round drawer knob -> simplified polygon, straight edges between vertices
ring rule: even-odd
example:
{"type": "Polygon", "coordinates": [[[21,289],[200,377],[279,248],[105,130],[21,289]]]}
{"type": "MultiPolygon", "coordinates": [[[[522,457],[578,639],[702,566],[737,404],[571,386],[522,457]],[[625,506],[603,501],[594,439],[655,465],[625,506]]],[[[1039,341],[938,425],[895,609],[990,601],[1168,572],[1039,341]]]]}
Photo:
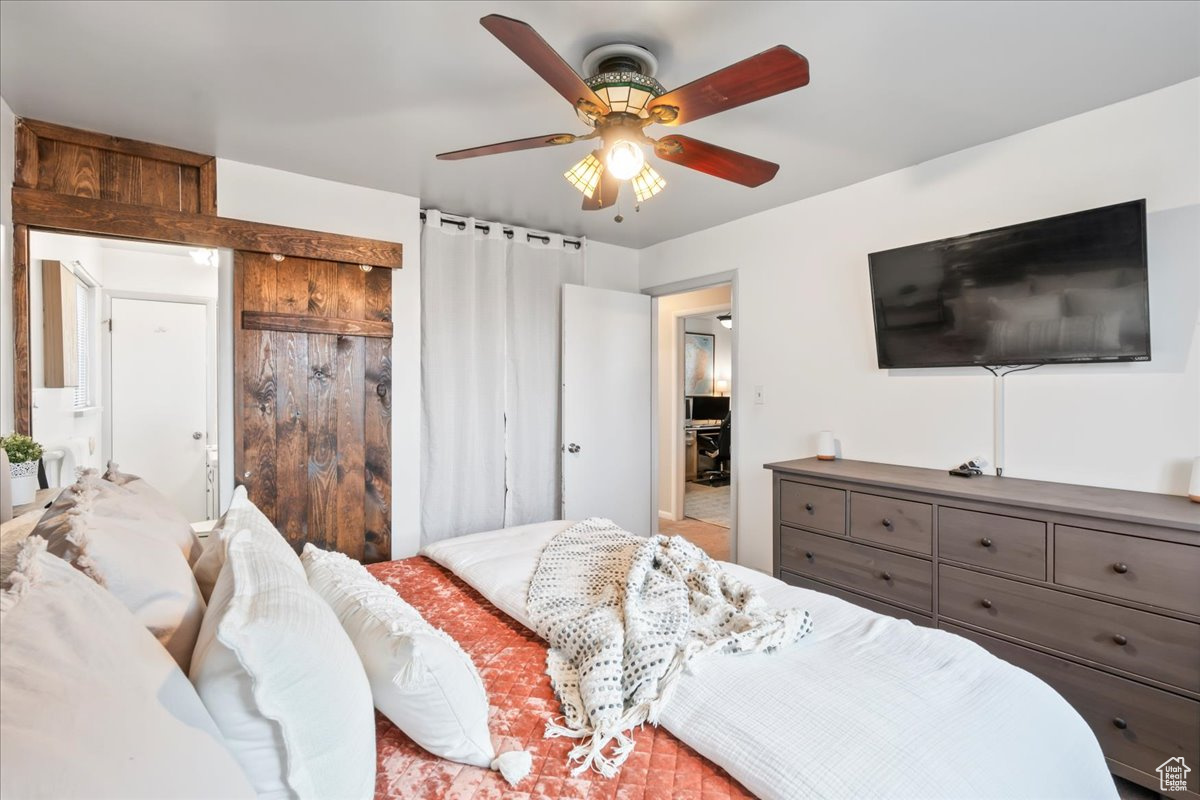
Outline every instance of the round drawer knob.
{"type": "Polygon", "coordinates": [[[889,518],[883,518],[882,523],[883,527],[891,529],[892,525],[892,520],[889,518]]]}
{"type": "Polygon", "coordinates": [[[1112,570],[1119,574],[1126,574],[1129,568],[1127,564],[1121,562],[1113,565],[1112,570]]]}
{"type": "Polygon", "coordinates": [[[812,503],[806,503],[804,507],[807,512],[811,512],[815,509],[812,503]]]}
{"type": "Polygon", "coordinates": [[[886,581],[891,581],[892,577],[889,571],[884,571],[880,573],[880,578],[886,581]]]}
{"type": "Polygon", "coordinates": [[[804,555],[806,559],[810,561],[814,559],[814,553],[811,551],[806,551],[804,555]]]}
{"type": "Polygon", "coordinates": [[[980,604],[983,608],[988,609],[992,608],[993,604],[989,599],[985,598],[980,601],[980,604]]]}
{"type": "Polygon", "coordinates": [[[1126,636],[1119,634],[1117,634],[1112,637],[1114,643],[1120,646],[1125,646],[1128,641],[1126,636]]]}
{"type": "Polygon", "coordinates": [[[990,548],[993,544],[993,540],[987,537],[983,537],[980,541],[980,545],[986,548],[990,548]]]}
{"type": "Polygon", "coordinates": [[[1117,728],[1123,730],[1127,728],[1127,721],[1120,717],[1117,717],[1112,720],[1113,725],[1117,728]]]}

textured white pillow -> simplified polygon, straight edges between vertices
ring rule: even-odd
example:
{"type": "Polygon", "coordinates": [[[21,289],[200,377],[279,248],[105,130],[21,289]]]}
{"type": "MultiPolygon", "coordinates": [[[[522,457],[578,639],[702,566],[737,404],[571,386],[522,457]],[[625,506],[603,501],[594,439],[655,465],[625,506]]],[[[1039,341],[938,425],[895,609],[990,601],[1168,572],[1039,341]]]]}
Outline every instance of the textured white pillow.
{"type": "Polygon", "coordinates": [[[313,590],[273,542],[279,533],[230,528],[225,542],[226,559],[215,587],[192,661],[191,678],[230,747],[243,766],[260,798],[372,798],[375,786],[375,725],[370,688],[355,650],[332,611],[313,590]]]}
{"type": "Polygon", "coordinates": [[[117,489],[93,472],[82,476],[77,483],[67,488],[34,529],[33,534],[47,539],[49,553],[65,559],[111,592],[160,642],[185,671],[188,667],[204,613],[205,605],[190,568],[175,542],[161,536],[158,521],[145,519],[137,520],[98,513],[96,507],[117,489]]]}
{"type": "Polygon", "coordinates": [[[32,536],[23,546],[11,589],[0,595],[0,698],[0,797],[11,798],[254,798],[254,792],[190,683],[175,663],[119,601],[58,558],[44,552],[45,540],[32,536]]]}
{"type": "Polygon", "coordinates": [[[125,491],[120,492],[110,491],[102,493],[96,505],[97,513],[138,520],[156,520],[158,535],[165,537],[176,543],[190,564],[194,564],[203,549],[202,543],[186,517],[173,502],[139,476],[120,472],[117,464],[110,461],[103,478],[110,484],[125,491]]]}
{"type": "Polygon", "coordinates": [[[291,546],[270,521],[249,499],[245,487],[240,484],[235,490],[228,509],[209,534],[202,553],[193,566],[193,571],[203,597],[208,602],[225,560],[226,540],[229,534],[244,529],[248,529],[265,535],[261,542],[273,548],[281,560],[291,565],[299,575],[304,575],[304,569],[291,546]]]}
{"type": "Polygon", "coordinates": [[[471,659],[450,636],[428,624],[417,611],[355,561],[340,553],[323,551],[308,543],[301,556],[311,586],[332,608],[351,639],[366,670],[376,707],[417,744],[440,758],[499,770],[514,784],[529,771],[530,757],[524,753],[507,753],[498,760],[488,730],[489,705],[485,687],[471,659]]]}

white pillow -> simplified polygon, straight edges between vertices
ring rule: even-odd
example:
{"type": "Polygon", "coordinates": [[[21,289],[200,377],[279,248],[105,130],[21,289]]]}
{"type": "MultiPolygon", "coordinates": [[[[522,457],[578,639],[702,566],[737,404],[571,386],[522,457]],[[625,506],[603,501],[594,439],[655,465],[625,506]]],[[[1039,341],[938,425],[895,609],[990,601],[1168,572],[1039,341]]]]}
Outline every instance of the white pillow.
{"type": "MultiPolygon", "coordinates": [[[[110,461],[103,477],[108,483],[123,490],[119,492],[110,491],[103,493],[96,507],[97,513],[139,520],[157,520],[159,535],[169,538],[176,543],[190,564],[194,564],[203,549],[202,543],[186,517],[173,502],[139,476],[120,472],[117,464],[110,461]]],[[[85,474],[93,471],[88,469],[85,474]]]]}
{"type": "Polygon", "coordinates": [[[65,559],[111,592],[160,641],[182,669],[187,670],[204,613],[205,604],[187,562],[174,542],[160,535],[159,523],[153,520],[135,520],[98,513],[96,508],[103,496],[112,494],[113,488],[92,472],[83,476],[60,494],[59,498],[34,529],[33,534],[47,539],[49,553],[65,559]]]}
{"type": "Polygon", "coordinates": [[[193,571],[203,597],[207,601],[210,597],[225,560],[225,548],[228,535],[239,530],[247,529],[264,534],[262,542],[272,547],[282,562],[290,564],[299,575],[304,576],[304,569],[291,546],[270,521],[249,499],[245,487],[240,484],[235,490],[228,509],[209,534],[202,553],[193,566],[193,571]]]}
{"type": "Polygon", "coordinates": [[[311,586],[330,605],[348,634],[366,670],[375,706],[417,744],[438,757],[500,771],[514,784],[529,771],[530,759],[527,753],[507,753],[498,760],[488,729],[489,705],[485,687],[471,659],[451,637],[426,622],[417,611],[355,561],[340,553],[323,551],[307,543],[301,556],[311,586]]]}
{"type": "Polygon", "coordinates": [[[260,798],[372,798],[374,793],[376,764],[375,723],[370,688],[355,650],[333,613],[285,558],[271,541],[278,533],[241,529],[226,536],[226,560],[216,584],[192,660],[191,679],[260,798]]]}
{"type": "Polygon", "coordinates": [[[44,552],[45,540],[33,536],[24,543],[11,589],[0,595],[0,757],[0,796],[9,798],[254,798],[254,792],[196,693],[175,662],[116,599],[61,560],[44,552]]]}

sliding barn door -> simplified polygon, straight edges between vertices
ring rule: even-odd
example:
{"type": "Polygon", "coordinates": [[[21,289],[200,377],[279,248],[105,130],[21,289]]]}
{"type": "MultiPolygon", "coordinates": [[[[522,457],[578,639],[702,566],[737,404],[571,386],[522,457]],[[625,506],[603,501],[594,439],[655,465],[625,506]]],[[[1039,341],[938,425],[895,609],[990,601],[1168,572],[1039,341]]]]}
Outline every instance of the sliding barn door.
{"type": "Polygon", "coordinates": [[[251,497],[297,550],[307,541],[369,563],[390,558],[391,275],[388,269],[363,270],[357,265],[288,257],[278,262],[269,254],[238,252],[235,257],[235,475],[251,497]]]}

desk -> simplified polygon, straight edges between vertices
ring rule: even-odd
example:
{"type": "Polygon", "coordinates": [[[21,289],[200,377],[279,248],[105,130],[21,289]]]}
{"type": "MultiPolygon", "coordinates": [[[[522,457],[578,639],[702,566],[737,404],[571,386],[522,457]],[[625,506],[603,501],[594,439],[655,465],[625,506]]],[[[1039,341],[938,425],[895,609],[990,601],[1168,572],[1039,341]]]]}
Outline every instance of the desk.
{"type": "Polygon", "coordinates": [[[685,481],[692,481],[697,479],[699,472],[699,449],[697,445],[697,435],[703,433],[719,433],[720,424],[702,424],[689,424],[684,426],[685,436],[685,481]]]}

